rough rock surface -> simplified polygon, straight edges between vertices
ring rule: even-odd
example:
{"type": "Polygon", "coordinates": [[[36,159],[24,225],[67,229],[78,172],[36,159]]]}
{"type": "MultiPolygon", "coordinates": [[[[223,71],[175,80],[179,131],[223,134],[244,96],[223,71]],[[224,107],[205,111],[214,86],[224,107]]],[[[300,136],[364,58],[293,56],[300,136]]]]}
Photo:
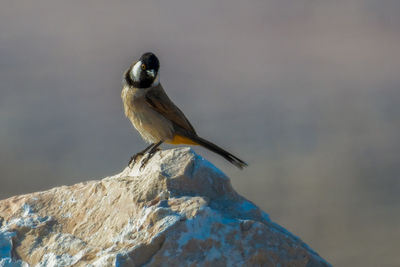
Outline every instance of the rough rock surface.
{"type": "Polygon", "coordinates": [[[157,153],[143,170],[138,169],[138,164],[131,169],[127,168],[120,174],[97,181],[91,181],[68,186],[57,187],[47,191],[17,196],[0,201],[0,266],[202,266],[330,266],[323,259],[298,238],[270,220],[267,214],[234,191],[228,178],[218,169],[188,148],[178,148],[157,153]]]}

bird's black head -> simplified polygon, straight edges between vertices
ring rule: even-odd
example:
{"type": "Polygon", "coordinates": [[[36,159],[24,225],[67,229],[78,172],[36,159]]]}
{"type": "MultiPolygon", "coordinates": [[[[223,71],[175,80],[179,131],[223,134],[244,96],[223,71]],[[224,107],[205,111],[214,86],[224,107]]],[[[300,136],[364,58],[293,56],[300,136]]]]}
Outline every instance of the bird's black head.
{"type": "Polygon", "coordinates": [[[143,54],[140,58],[136,63],[132,65],[127,75],[127,81],[133,86],[137,88],[146,88],[158,85],[159,81],[159,77],[158,73],[159,69],[159,61],[157,57],[152,53],[148,52],[148,53],[143,54]]]}

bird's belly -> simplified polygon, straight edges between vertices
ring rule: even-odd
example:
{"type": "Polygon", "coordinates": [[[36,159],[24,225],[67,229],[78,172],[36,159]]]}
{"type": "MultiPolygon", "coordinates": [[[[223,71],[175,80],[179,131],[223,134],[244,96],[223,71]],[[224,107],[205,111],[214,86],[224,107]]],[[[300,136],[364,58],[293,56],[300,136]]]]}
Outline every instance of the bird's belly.
{"type": "Polygon", "coordinates": [[[173,127],[171,122],[158,113],[150,109],[145,110],[138,110],[132,115],[134,116],[130,116],[131,121],[137,130],[145,141],[151,143],[168,140],[173,138],[173,127]]]}
{"type": "Polygon", "coordinates": [[[174,129],[172,123],[167,119],[159,113],[149,107],[145,100],[145,91],[127,87],[124,87],[122,91],[121,96],[123,101],[125,114],[142,137],[146,142],[152,143],[169,140],[173,138],[174,134],[174,129]]]}

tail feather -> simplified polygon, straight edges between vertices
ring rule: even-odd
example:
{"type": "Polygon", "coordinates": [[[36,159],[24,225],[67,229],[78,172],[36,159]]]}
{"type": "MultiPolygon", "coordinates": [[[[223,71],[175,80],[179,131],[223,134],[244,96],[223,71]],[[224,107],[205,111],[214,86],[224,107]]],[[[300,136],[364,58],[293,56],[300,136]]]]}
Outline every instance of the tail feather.
{"type": "Polygon", "coordinates": [[[192,135],[190,136],[186,136],[189,138],[200,145],[218,154],[227,160],[240,169],[242,169],[248,165],[247,163],[228,152],[214,144],[196,135],[192,135]]]}

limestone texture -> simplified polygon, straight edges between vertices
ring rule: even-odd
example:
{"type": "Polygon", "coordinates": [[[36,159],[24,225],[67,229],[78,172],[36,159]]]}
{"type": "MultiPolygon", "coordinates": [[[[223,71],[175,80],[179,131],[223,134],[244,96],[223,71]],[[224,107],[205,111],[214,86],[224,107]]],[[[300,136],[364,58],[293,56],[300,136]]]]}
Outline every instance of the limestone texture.
{"type": "Polygon", "coordinates": [[[125,169],[119,174],[99,180],[85,182],[69,186],[62,186],[46,191],[16,196],[0,201],[0,266],[186,266],[331,266],[297,237],[269,219],[268,215],[251,202],[242,197],[232,188],[229,178],[209,162],[187,147],[157,152],[144,169],[139,169],[140,163],[125,169]]]}

